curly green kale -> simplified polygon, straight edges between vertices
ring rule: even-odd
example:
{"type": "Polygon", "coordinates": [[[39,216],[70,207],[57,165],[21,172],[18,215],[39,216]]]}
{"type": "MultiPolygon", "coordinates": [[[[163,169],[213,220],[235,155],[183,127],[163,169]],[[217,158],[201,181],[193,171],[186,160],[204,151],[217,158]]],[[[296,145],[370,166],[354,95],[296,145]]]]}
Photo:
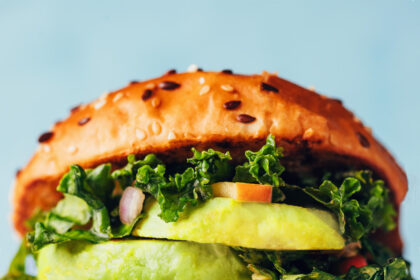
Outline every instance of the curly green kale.
{"type": "Polygon", "coordinates": [[[188,168],[182,173],[177,173],[172,176],[166,174],[166,169],[163,164],[159,164],[154,168],[148,165],[142,166],[137,172],[135,183],[134,185],[153,196],[159,204],[161,209],[160,217],[167,222],[173,222],[177,221],[181,212],[183,212],[188,205],[196,206],[198,202],[207,200],[213,196],[211,184],[219,181],[228,180],[232,177],[232,166],[227,162],[231,160],[229,153],[224,154],[211,149],[207,151],[200,152],[193,149],[194,156],[186,161],[193,166],[188,168]]]}
{"type": "Polygon", "coordinates": [[[382,180],[373,180],[371,171],[358,171],[353,173],[351,177],[345,178],[339,188],[332,181],[326,180],[318,187],[307,187],[303,189],[304,192],[318,202],[336,214],[340,225],[340,231],[351,240],[356,241],[379,228],[386,230],[392,230],[395,226],[395,219],[396,213],[392,204],[389,198],[389,192],[382,180]]]}
{"type": "Polygon", "coordinates": [[[284,166],[280,163],[280,159],[283,155],[282,152],[282,148],[276,147],[275,139],[273,135],[269,135],[266,140],[266,144],[257,152],[248,151],[244,152],[247,159],[245,163],[236,167],[236,173],[233,179],[236,182],[240,182],[262,184],[273,185],[273,202],[279,202],[284,200],[285,196],[280,187],[285,185],[285,181],[280,177],[285,170],[284,166]]]}
{"type": "Polygon", "coordinates": [[[341,260],[337,257],[333,255],[301,251],[290,252],[258,250],[242,248],[234,248],[238,255],[245,263],[256,279],[273,280],[369,280],[412,280],[409,270],[409,263],[401,258],[390,258],[383,264],[372,264],[359,268],[351,267],[347,273],[342,275],[335,275],[334,272],[341,260]]]}

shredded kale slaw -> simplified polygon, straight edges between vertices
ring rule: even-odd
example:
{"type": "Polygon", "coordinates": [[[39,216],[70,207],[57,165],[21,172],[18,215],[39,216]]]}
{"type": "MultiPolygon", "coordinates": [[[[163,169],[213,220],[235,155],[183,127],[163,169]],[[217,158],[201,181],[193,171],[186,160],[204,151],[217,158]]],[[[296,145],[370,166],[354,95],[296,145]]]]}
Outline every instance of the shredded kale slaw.
{"type": "Polygon", "coordinates": [[[29,223],[33,230],[26,236],[26,245],[22,246],[12,263],[9,272],[3,279],[35,279],[24,274],[24,263],[26,255],[31,251],[35,253],[45,245],[73,240],[82,240],[96,243],[108,240],[129,236],[135,225],[142,218],[142,214],[129,225],[122,225],[119,219],[118,206],[122,190],[129,186],[140,188],[143,192],[157,200],[161,209],[160,218],[167,222],[176,222],[183,211],[188,207],[193,207],[213,197],[211,185],[216,182],[229,181],[273,185],[273,203],[287,202],[288,195],[292,192],[299,194],[319,207],[327,209],[336,215],[341,232],[348,242],[360,241],[362,245],[362,252],[370,256],[369,265],[362,268],[351,268],[346,275],[335,276],[334,266],[341,260],[336,256],[311,252],[286,252],[257,250],[242,248],[233,248],[247,265],[250,271],[262,279],[369,279],[373,280],[388,279],[412,279],[409,273],[409,263],[400,258],[393,258],[391,251],[382,245],[369,239],[369,235],[379,229],[386,231],[394,229],[396,213],[390,200],[388,190],[382,180],[374,180],[370,171],[352,171],[325,177],[321,184],[304,186],[289,185],[282,176],[286,168],[281,164],[282,149],[276,146],[274,137],[270,135],[265,144],[258,152],[245,151],[246,161],[241,165],[234,165],[229,152],[223,153],[210,149],[206,151],[193,150],[193,155],[181,169],[165,165],[157,156],[150,154],[138,161],[134,155],[128,156],[128,162],[124,167],[111,171],[111,164],[104,164],[92,169],[85,170],[77,165],[72,165],[69,171],[61,180],[57,189],[65,196],[51,211],[36,215],[29,223]]]}

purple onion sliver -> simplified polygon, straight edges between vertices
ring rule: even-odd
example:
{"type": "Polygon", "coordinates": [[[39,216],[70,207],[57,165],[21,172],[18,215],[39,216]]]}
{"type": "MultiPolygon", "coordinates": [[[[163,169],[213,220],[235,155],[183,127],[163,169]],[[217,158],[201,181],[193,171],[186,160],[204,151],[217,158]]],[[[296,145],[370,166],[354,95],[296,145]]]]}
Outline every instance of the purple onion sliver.
{"type": "Polygon", "coordinates": [[[124,191],[121,198],[119,206],[119,211],[120,219],[123,224],[131,224],[138,216],[142,212],[143,204],[145,197],[144,193],[138,188],[134,187],[127,187],[124,191]]]}

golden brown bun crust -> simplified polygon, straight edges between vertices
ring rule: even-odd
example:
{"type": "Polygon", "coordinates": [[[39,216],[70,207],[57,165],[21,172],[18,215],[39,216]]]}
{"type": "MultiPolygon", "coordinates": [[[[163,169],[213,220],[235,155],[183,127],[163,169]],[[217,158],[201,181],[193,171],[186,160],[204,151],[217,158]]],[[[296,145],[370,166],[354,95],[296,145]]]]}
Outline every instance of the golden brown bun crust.
{"type": "MultiPolygon", "coordinates": [[[[354,115],[343,107],[340,101],[327,98],[270,74],[246,76],[214,72],[189,73],[165,75],[154,80],[132,84],[118,91],[103,96],[91,104],[79,107],[64,121],[56,124],[52,130],[53,136],[42,144],[26,167],[20,173],[15,184],[13,221],[17,230],[22,234],[26,230],[24,222],[36,208],[48,209],[55,205],[60,196],[55,190],[59,180],[71,164],[79,164],[87,168],[106,162],[122,162],[128,154],[143,155],[149,153],[158,153],[172,160],[185,158],[191,147],[227,149],[236,155],[249,148],[259,148],[269,133],[273,134],[279,144],[285,148],[286,158],[302,158],[302,154],[326,161],[337,161],[353,163],[369,167],[387,181],[392,190],[395,203],[398,207],[407,192],[407,179],[403,171],[388,152],[371,134],[354,115]],[[163,81],[177,82],[180,88],[168,90],[160,88],[163,81]],[[228,111],[223,104],[233,100],[241,100],[240,106],[228,111]],[[246,114],[255,118],[254,122],[246,123],[238,121],[238,114],[246,114]],[[262,87],[262,82],[275,87],[278,92],[262,87]],[[146,89],[151,89],[153,95],[147,97],[146,89]]],[[[242,116],[243,121],[248,118],[242,116]]]]}

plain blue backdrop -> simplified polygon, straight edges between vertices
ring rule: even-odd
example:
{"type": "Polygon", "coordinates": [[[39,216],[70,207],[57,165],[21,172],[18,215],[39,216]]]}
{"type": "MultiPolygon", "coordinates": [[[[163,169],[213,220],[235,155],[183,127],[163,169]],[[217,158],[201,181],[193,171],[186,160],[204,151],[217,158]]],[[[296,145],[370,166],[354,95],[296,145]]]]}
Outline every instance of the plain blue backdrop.
{"type": "Polygon", "coordinates": [[[72,1],[34,1],[0,0],[0,176],[2,183],[0,190],[0,274],[6,271],[8,263],[19,243],[11,228],[9,216],[11,206],[8,198],[16,170],[27,162],[36,148],[38,136],[57,120],[65,118],[73,105],[92,100],[104,92],[124,86],[131,80],[152,78],[173,67],[183,72],[189,64],[194,63],[207,70],[231,68],[236,72],[251,73],[267,70],[305,86],[314,85],[320,93],[339,98],[363,120],[395,155],[408,174],[410,190],[402,209],[402,231],[406,241],[405,256],[412,261],[416,277],[420,277],[420,190],[419,159],[420,115],[420,2],[405,0],[377,0],[328,1],[312,0],[274,1],[72,1]]]}

